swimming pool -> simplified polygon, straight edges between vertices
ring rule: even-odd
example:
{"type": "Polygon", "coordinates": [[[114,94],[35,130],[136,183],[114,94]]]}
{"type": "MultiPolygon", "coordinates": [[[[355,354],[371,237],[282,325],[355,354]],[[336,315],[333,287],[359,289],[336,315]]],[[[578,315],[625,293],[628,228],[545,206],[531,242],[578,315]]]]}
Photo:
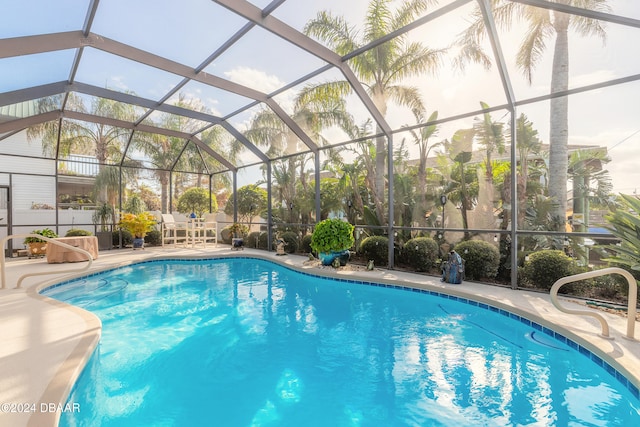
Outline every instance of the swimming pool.
{"type": "Polygon", "coordinates": [[[441,426],[572,425],[621,426],[638,425],[640,418],[638,392],[601,359],[574,343],[528,320],[487,305],[452,297],[315,277],[266,261],[248,258],[154,261],[101,273],[45,290],[44,294],[82,307],[97,314],[103,322],[102,342],[75,387],[69,401],[78,404],[81,411],[63,413],[60,426],[303,426],[441,426]]]}

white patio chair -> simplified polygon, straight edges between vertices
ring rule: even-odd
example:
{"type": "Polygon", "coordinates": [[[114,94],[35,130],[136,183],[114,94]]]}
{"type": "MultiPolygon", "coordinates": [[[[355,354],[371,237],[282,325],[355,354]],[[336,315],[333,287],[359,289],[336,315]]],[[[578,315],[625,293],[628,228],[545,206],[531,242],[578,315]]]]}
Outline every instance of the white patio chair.
{"type": "Polygon", "coordinates": [[[209,213],[205,215],[202,223],[204,244],[206,245],[208,241],[213,240],[215,246],[217,243],[218,228],[216,218],[217,214],[215,213],[209,213]]]}
{"type": "Polygon", "coordinates": [[[161,214],[162,220],[161,226],[162,242],[163,248],[165,245],[165,241],[171,242],[175,245],[180,241],[186,242],[188,237],[188,223],[184,221],[177,222],[172,214],[161,214]]]}

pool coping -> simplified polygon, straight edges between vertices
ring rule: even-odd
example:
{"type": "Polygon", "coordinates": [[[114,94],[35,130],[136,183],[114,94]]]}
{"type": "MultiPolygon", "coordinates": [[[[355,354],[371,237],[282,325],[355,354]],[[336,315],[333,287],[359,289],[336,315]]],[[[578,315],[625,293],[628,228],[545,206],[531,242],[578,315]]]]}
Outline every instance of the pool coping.
{"type": "MultiPolygon", "coordinates": [[[[452,299],[477,301],[491,310],[510,317],[515,316],[529,320],[540,326],[540,331],[555,338],[563,337],[576,345],[575,349],[589,357],[624,384],[637,398],[640,385],[640,342],[623,339],[626,323],[622,317],[616,322],[617,316],[607,315],[615,341],[609,341],[598,337],[599,324],[588,319],[567,315],[552,307],[547,294],[542,294],[469,282],[458,285],[442,284],[436,277],[391,270],[377,269],[373,271],[338,271],[331,269],[321,269],[304,265],[305,257],[293,255],[278,258],[273,252],[255,251],[233,252],[226,248],[214,251],[193,251],[185,250],[140,252],[133,257],[130,253],[113,261],[104,261],[88,272],[79,273],[33,283],[26,287],[27,304],[36,312],[50,309],[75,317],[75,332],[81,323],[85,331],[72,337],[73,345],[53,372],[49,372],[49,378],[41,379],[45,384],[44,390],[40,396],[22,397],[22,403],[34,403],[37,409],[42,409],[41,405],[64,404],[78,377],[99,343],[101,327],[100,320],[93,314],[77,307],[40,295],[41,290],[72,279],[96,274],[103,271],[134,264],[171,259],[187,259],[249,258],[266,260],[309,275],[334,278],[342,281],[372,285],[379,283],[384,287],[393,287],[417,292],[432,293],[452,299]],[[519,300],[526,300],[525,304],[503,296],[506,294],[517,295],[519,300]]],[[[60,411],[37,411],[30,413],[14,413],[9,415],[12,426],[58,426],[60,411]]],[[[30,369],[14,355],[5,361],[19,369],[30,369]]],[[[11,393],[0,392],[0,402],[11,402],[11,393]]],[[[0,303],[6,294],[0,290],[0,303]]],[[[4,320],[4,311],[0,311],[0,321],[4,320]]],[[[0,412],[0,419],[8,416],[0,412]]],[[[28,349],[33,353],[39,349],[28,349]]]]}

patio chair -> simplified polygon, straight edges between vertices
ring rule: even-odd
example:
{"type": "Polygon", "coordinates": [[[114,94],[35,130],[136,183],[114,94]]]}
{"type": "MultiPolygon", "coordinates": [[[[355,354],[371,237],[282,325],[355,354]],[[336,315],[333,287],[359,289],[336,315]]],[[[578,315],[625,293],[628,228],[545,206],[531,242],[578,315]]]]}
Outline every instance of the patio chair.
{"type": "Polygon", "coordinates": [[[161,214],[162,220],[161,224],[162,244],[163,248],[165,245],[165,241],[171,242],[175,245],[180,241],[186,242],[188,237],[187,228],[188,230],[188,223],[184,221],[177,222],[172,214],[161,214]]]}
{"type": "Polygon", "coordinates": [[[217,214],[213,213],[205,214],[202,224],[203,232],[203,236],[205,247],[208,240],[213,240],[214,244],[217,245],[218,226],[216,218],[217,214]]]}

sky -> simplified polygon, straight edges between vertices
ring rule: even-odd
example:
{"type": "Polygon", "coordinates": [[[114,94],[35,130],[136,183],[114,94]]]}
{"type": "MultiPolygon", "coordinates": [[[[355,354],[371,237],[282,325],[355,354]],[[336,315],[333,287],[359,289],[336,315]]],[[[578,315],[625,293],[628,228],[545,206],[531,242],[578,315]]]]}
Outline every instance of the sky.
{"type": "MultiPolygon", "coordinates": [[[[221,43],[242,27],[244,21],[208,0],[102,0],[92,27],[93,32],[196,67],[221,43]]],[[[640,155],[640,83],[635,82],[570,97],[570,144],[593,144],[607,147],[612,160],[609,167],[616,192],[635,192],[638,179],[636,160],[640,155]]],[[[206,68],[207,72],[264,92],[269,93],[323,65],[322,61],[292,46],[257,26],[206,68]]],[[[429,113],[437,109],[440,119],[479,109],[482,101],[494,106],[507,102],[495,68],[488,71],[472,65],[463,74],[451,65],[456,49],[451,47],[438,73],[410,79],[406,82],[419,88],[429,113]]],[[[637,74],[640,70],[640,29],[607,24],[607,44],[594,37],[582,38],[570,34],[570,88],[637,74]]],[[[75,81],[132,92],[146,98],[159,99],[183,78],[145,66],[133,65],[128,61],[91,48],[85,50],[75,81]]],[[[1,0],[3,15],[0,19],[0,38],[80,29],[89,0],[34,0],[20,2],[1,0]]],[[[0,60],[0,92],[67,79],[75,51],[70,50],[0,60]]],[[[288,0],[272,14],[298,30],[320,10],[330,10],[357,28],[361,25],[368,1],[364,0],[288,0]]],[[[511,31],[500,30],[500,39],[517,99],[525,99],[546,94],[549,90],[552,45],[550,41],[529,85],[512,61],[524,28],[522,23],[517,23],[511,31]]],[[[410,38],[436,50],[449,47],[469,21],[468,14],[474,6],[473,2],[460,9],[410,32],[410,38]]],[[[213,113],[224,117],[250,101],[192,81],[181,91],[201,100],[213,113]]],[[[548,142],[549,102],[519,106],[516,114],[525,113],[533,123],[543,142],[548,142]]],[[[613,13],[640,19],[640,2],[632,0],[609,0],[613,13]]],[[[407,109],[391,106],[386,119],[394,130],[416,122],[407,109]]],[[[442,125],[435,140],[449,138],[458,129],[472,126],[473,119],[465,119],[442,125]]],[[[349,97],[349,109],[360,123],[370,117],[356,97],[349,97]]],[[[295,91],[289,90],[275,99],[288,111],[295,91]]],[[[241,129],[251,120],[249,112],[228,120],[241,129]]],[[[339,73],[331,71],[313,80],[320,81],[339,78],[339,73]]],[[[506,112],[493,112],[494,119],[508,120],[506,112]]],[[[328,133],[331,142],[340,142],[344,135],[328,133]]],[[[240,179],[250,182],[255,179],[252,173],[240,174],[240,179]]],[[[265,0],[253,0],[253,4],[262,8],[271,2],[265,0]]],[[[400,134],[393,138],[396,143],[406,135],[400,134]]]]}

